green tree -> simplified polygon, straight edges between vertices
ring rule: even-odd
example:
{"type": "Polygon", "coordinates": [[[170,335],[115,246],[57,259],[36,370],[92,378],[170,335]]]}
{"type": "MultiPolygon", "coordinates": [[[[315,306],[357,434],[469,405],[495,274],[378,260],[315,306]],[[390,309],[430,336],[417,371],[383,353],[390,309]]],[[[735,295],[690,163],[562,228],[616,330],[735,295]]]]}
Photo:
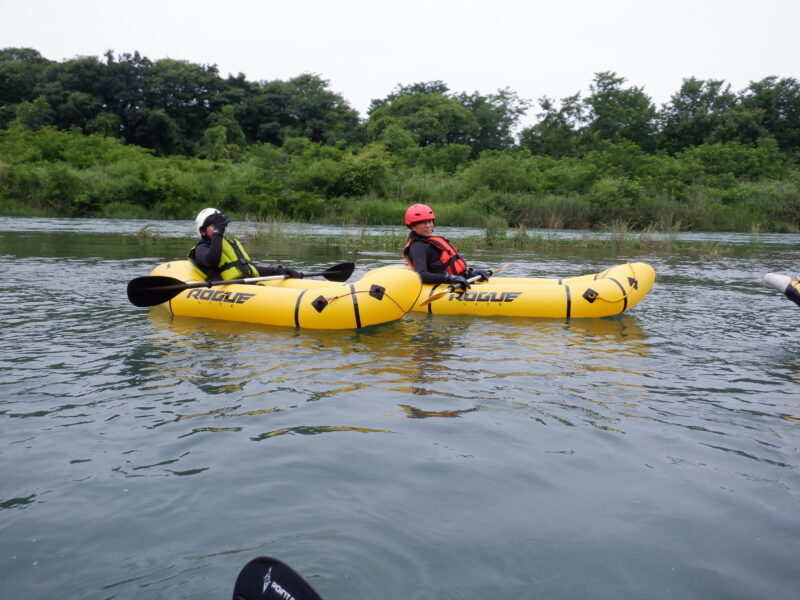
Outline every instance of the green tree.
{"type": "Polygon", "coordinates": [[[706,143],[716,143],[735,142],[751,146],[757,144],[760,139],[769,135],[762,124],[764,111],[758,108],[745,106],[740,103],[721,114],[717,125],[708,136],[706,143]]]}
{"type": "Polygon", "coordinates": [[[352,109],[344,98],[328,89],[329,82],[313,74],[304,74],[288,80],[288,103],[286,107],[287,125],[283,128],[284,136],[303,136],[314,142],[331,145],[340,140],[355,141],[358,137],[358,113],[352,109]]]}
{"type": "Polygon", "coordinates": [[[403,96],[420,94],[422,95],[435,94],[445,96],[449,95],[449,88],[442,80],[437,80],[426,82],[419,82],[408,85],[399,85],[383,99],[379,99],[371,101],[370,111],[375,108],[388,104],[403,96]]]}
{"type": "Polygon", "coordinates": [[[155,112],[162,111],[176,127],[178,134],[175,141],[179,150],[185,153],[191,153],[195,144],[206,129],[208,116],[222,107],[220,95],[224,84],[218,73],[216,66],[202,66],[179,60],[163,59],[155,62],[147,71],[144,78],[145,88],[145,106],[155,112]]]}
{"type": "Polygon", "coordinates": [[[228,146],[226,136],[226,130],[224,126],[212,126],[205,131],[201,147],[202,148],[201,157],[216,161],[224,159],[230,159],[232,153],[228,146]]]}
{"type": "Polygon", "coordinates": [[[597,140],[619,141],[629,140],[650,151],[655,149],[656,109],[649,97],[638,87],[622,88],[626,80],[612,72],[599,72],[590,86],[590,94],[585,100],[589,123],[587,127],[587,134],[597,140]]]}
{"type": "Polygon", "coordinates": [[[95,57],[79,57],[60,63],[52,63],[43,71],[40,82],[36,88],[38,93],[45,96],[55,112],[55,125],[62,130],[76,126],[85,132],[87,124],[104,109],[102,93],[106,76],[106,67],[95,57]]]}
{"type": "Polygon", "coordinates": [[[367,132],[370,140],[378,141],[389,126],[396,125],[410,132],[422,147],[434,144],[440,145],[452,143],[469,144],[476,138],[479,132],[478,120],[472,112],[456,99],[448,97],[443,93],[446,89],[440,81],[404,87],[400,86],[384,100],[372,101],[367,126],[367,132]]]}
{"type": "Polygon", "coordinates": [[[130,111],[126,116],[126,142],[152,149],[162,156],[184,152],[185,142],[178,125],[163,109],[157,109],[142,108],[135,111],[130,111]]]}
{"type": "Polygon", "coordinates": [[[416,164],[420,154],[420,148],[416,138],[411,132],[401,127],[394,122],[384,129],[378,141],[386,148],[390,155],[394,156],[400,162],[409,166],[416,164]]]}
{"type": "Polygon", "coordinates": [[[209,116],[209,125],[203,136],[201,156],[214,160],[229,159],[236,159],[241,155],[245,144],[245,138],[241,127],[235,117],[235,107],[227,104],[219,111],[209,116]]]}
{"type": "Polygon", "coordinates": [[[520,99],[516,93],[504,87],[495,94],[483,95],[476,92],[470,95],[463,93],[455,98],[474,115],[477,122],[477,130],[475,136],[469,143],[472,147],[475,156],[486,150],[511,149],[515,143],[514,130],[520,119],[526,112],[530,105],[528,101],[520,99]]]}
{"type": "Polygon", "coordinates": [[[800,151],[800,82],[794,78],[779,78],[772,76],[757,82],[752,82],[745,91],[741,102],[745,108],[754,109],[761,111],[761,125],[765,131],[776,139],[782,151],[800,151]]]}
{"type": "Polygon", "coordinates": [[[316,75],[305,74],[287,81],[276,80],[247,86],[237,80],[237,93],[242,94],[243,98],[236,112],[236,116],[248,140],[269,143],[281,147],[287,139],[294,137],[304,137],[314,142],[325,144],[334,144],[341,140],[351,143],[358,141],[361,137],[358,115],[341,96],[327,89],[328,82],[316,75]]]}
{"type": "Polygon", "coordinates": [[[552,100],[543,96],[539,101],[541,111],[537,116],[539,120],[536,124],[523,130],[520,135],[520,146],[534,154],[541,154],[556,157],[576,156],[579,152],[583,137],[583,127],[586,121],[585,108],[579,93],[561,100],[561,104],[558,108],[552,100]]]}
{"type": "Polygon", "coordinates": [[[82,92],[70,92],[63,101],[57,105],[56,112],[56,122],[59,128],[67,129],[73,126],[77,126],[83,131],[88,132],[88,124],[94,120],[102,111],[102,102],[98,97],[82,92]]]}
{"type": "Polygon", "coordinates": [[[0,106],[14,105],[24,101],[32,101],[36,96],[35,89],[43,72],[50,62],[43,58],[39,52],[30,48],[5,48],[0,51],[0,106]]]}
{"type": "Polygon", "coordinates": [[[235,144],[241,147],[245,145],[246,140],[241,126],[235,117],[236,107],[232,105],[224,105],[218,112],[211,114],[208,120],[209,126],[220,126],[224,127],[226,134],[226,139],[228,144],[235,144]]]}
{"type": "Polygon", "coordinates": [[[89,134],[96,133],[108,137],[120,137],[121,133],[121,120],[119,116],[111,112],[105,111],[101,111],[97,116],[90,120],[86,125],[85,132],[89,134]]]}
{"type": "Polygon", "coordinates": [[[661,124],[660,147],[671,153],[690,147],[700,145],[711,140],[714,132],[722,126],[725,113],[733,109],[737,103],[736,95],[730,91],[730,87],[721,80],[700,80],[692,77],[684,80],[679,91],[672,95],[669,102],[663,106],[659,116],[661,124]]]}
{"type": "Polygon", "coordinates": [[[37,130],[53,124],[55,114],[44,96],[38,96],[31,102],[24,101],[16,105],[16,118],[12,123],[29,130],[37,130]]]}
{"type": "Polygon", "coordinates": [[[126,53],[115,57],[110,49],[105,55],[106,75],[100,93],[105,110],[118,116],[120,120],[121,133],[128,142],[132,141],[129,137],[135,123],[139,120],[135,113],[141,108],[146,108],[145,94],[147,73],[152,66],[152,62],[137,52],[132,54],[126,53]]]}

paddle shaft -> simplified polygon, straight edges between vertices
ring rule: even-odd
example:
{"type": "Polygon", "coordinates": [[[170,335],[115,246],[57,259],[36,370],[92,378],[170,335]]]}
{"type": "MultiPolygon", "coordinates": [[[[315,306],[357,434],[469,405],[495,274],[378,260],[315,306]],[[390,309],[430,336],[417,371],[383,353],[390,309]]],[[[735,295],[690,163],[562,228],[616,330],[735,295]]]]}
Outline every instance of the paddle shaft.
{"type": "MultiPolygon", "coordinates": [[[[209,287],[234,284],[251,284],[263,281],[291,278],[288,275],[282,274],[280,275],[266,276],[215,281],[209,281],[177,284],[174,286],[159,286],[159,289],[167,289],[174,287],[177,289],[188,289],[202,287],[209,287]]],[[[330,272],[314,272],[310,273],[303,273],[303,278],[319,276],[330,274],[330,272]]]]}

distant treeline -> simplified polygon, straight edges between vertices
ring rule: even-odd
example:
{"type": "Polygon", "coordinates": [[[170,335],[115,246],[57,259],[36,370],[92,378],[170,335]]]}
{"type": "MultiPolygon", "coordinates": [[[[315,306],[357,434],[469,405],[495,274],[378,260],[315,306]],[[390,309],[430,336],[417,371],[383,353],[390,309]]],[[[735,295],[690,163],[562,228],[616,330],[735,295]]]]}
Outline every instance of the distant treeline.
{"type": "Polygon", "coordinates": [[[136,53],[51,62],[31,48],[0,49],[0,213],[188,218],[202,206],[213,205],[232,213],[254,217],[359,223],[398,223],[406,204],[423,201],[433,205],[442,224],[482,226],[490,216],[511,226],[569,228],[599,227],[622,221],[633,227],[793,231],[800,228],[800,83],[794,78],[767,77],[736,93],[724,81],[687,79],[666,105],[657,108],[641,88],[626,86],[626,80],[611,72],[597,73],[585,98],[578,94],[559,101],[540,98],[537,124],[514,133],[531,104],[507,88],[492,94],[454,93],[441,81],[399,85],[388,97],[373,100],[364,120],[317,75],[304,74],[286,81],[249,82],[244,75],[221,77],[215,67],[168,59],[152,61],[136,53]]]}

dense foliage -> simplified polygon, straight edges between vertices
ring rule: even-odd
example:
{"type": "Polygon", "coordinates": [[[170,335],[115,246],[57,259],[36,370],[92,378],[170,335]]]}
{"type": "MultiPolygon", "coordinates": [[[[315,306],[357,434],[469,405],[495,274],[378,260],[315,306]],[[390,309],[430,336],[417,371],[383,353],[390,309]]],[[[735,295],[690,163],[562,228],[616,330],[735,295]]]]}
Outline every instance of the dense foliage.
{"type": "Polygon", "coordinates": [[[610,72],[597,73],[585,98],[579,93],[559,101],[540,98],[537,124],[515,133],[530,104],[506,88],[489,95],[451,92],[443,81],[401,85],[385,98],[373,100],[365,120],[318,75],[304,74],[286,81],[249,82],[244,75],[221,77],[216,68],[170,59],[152,61],[136,53],[51,62],[31,48],[0,49],[0,213],[187,218],[208,204],[242,215],[336,222],[398,223],[406,204],[422,201],[433,204],[443,224],[483,225],[490,216],[512,226],[586,228],[624,222],[634,227],[796,231],[800,226],[800,81],[768,77],[737,93],[722,81],[690,79],[659,109],[640,88],[627,86],[624,78],[610,72]]]}

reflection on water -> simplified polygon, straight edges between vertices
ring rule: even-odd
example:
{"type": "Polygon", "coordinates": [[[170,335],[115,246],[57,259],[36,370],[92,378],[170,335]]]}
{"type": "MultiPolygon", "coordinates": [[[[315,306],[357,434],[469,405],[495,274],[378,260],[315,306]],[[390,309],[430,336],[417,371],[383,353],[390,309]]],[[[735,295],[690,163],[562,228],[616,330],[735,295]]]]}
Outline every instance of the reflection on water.
{"type": "MultiPolygon", "coordinates": [[[[158,386],[162,391],[182,387],[188,382],[208,395],[224,395],[240,391],[247,401],[274,402],[268,412],[289,410],[300,402],[320,401],[370,388],[428,398],[424,407],[399,402],[400,410],[411,416],[453,416],[478,409],[497,410],[545,403],[549,388],[563,386],[562,379],[570,378],[571,404],[563,407],[570,411],[583,394],[592,414],[597,414],[596,377],[604,376],[604,394],[613,395],[615,405],[640,392],[642,377],[648,376],[644,361],[649,355],[644,332],[633,315],[609,319],[591,319],[560,323],[541,320],[435,316],[415,313],[398,322],[357,331],[307,331],[249,325],[170,316],[163,311],[151,310],[147,318],[153,327],[147,338],[147,347],[161,356],[158,386]],[[206,371],[196,370],[198,356],[205,356],[206,371]],[[470,397],[470,407],[453,409],[452,402],[464,403],[470,397]],[[224,368],[217,367],[224,356],[224,368]]],[[[219,409],[160,421],[156,425],[201,416],[220,420],[232,411],[219,409]]],[[[182,398],[168,403],[172,406],[192,403],[191,399],[182,398]]],[[[265,409],[246,413],[261,416],[265,409]]],[[[569,420],[554,416],[561,423],[569,420]]]]}
{"type": "Polygon", "coordinates": [[[439,411],[427,410],[423,410],[413,406],[405,404],[399,404],[400,408],[407,414],[409,418],[414,418],[419,419],[432,417],[451,418],[455,418],[473,411],[478,410],[477,408],[462,410],[443,410],[439,411]]]}
{"type": "Polygon", "coordinates": [[[393,433],[389,430],[383,429],[373,429],[361,427],[325,426],[301,426],[297,427],[285,428],[261,434],[250,438],[254,441],[259,441],[281,435],[291,434],[308,435],[314,435],[323,433],[334,432],[349,431],[363,433],[393,433]]]}
{"type": "MultiPolygon", "coordinates": [[[[701,258],[694,253],[653,256],[598,256],[573,250],[550,254],[476,252],[475,264],[508,262],[510,276],[572,276],[633,259],[653,264],[659,276],[653,291],[636,309],[615,318],[568,321],[413,314],[395,322],[356,331],[315,331],[183,318],[132,308],[125,297],[125,283],[165,259],[183,255],[187,243],[173,224],[164,224],[164,239],[137,242],[130,222],[60,224],[23,221],[21,230],[0,232],[8,262],[0,308],[6,349],[0,386],[0,575],[4,597],[136,598],[228,598],[237,570],[254,554],[278,555],[310,577],[324,598],[493,597],[498,591],[523,597],[786,598],[796,596],[800,487],[797,455],[800,355],[792,327],[798,308],[759,282],[764,272],[796,272],[800,256],[793,236],[771,238],[749,254],[745,237],[732,236],[738,255],[701,258]]],[[[309,270],[350,259],[318,248],[297,249],[294,265],[309,270]]],[[[385,252],[358,254],[356,275],[398,259],[385,252]]]]}

